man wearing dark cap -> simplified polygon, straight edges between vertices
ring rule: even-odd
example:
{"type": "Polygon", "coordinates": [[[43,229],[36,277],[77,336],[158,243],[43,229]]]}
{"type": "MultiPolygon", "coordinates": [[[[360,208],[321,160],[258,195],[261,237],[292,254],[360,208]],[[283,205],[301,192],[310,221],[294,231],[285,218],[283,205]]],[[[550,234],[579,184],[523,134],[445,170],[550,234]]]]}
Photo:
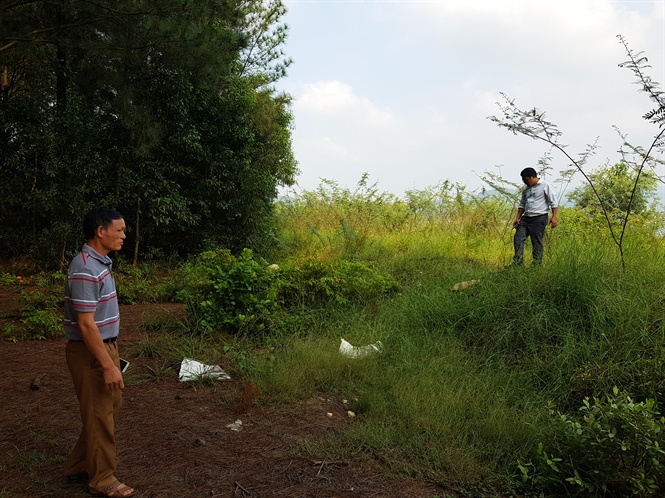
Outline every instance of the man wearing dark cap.
{"type": "Polygon", "coordinates": [[[66,358],[79,402],[83,427],[76,445],[65,463],[65,476],[68,482],[88,482],[89,489],[93,496],[127,498],[135,495],[134,489],[119,482],[115,475],[116,469],[116,450],[114,436],[115,419],[121,406],[124,383],[119,366],[117,339],[119,328],[119,310],[114,279],[111,271],[112,263],[108,253],[121,249],[125,238],[125,222],[120,213],[112,209],[97,208],[84,217],[83,228],[87,242],[81,251],[71,262],[65,287],[64,310],[64,326],[67,339],[66,358]]]}
{"type": "Polygon", "coordinates": [[[517,229],[514,238],[514,248],[515,252],[513,266],[524,266],[524,244],[528,236],[531,240],[533,264],[541,264],[544,251],[543,240],[550,210],[552,214],[549,224],[554,228],[558,225],[557,214],[558,206],[553,190],[547,182],[538,178],[536,170],[530,167],[524,169],[520,174],[525,186],[521,194],[516,218],[512,226],[517,229]]]}

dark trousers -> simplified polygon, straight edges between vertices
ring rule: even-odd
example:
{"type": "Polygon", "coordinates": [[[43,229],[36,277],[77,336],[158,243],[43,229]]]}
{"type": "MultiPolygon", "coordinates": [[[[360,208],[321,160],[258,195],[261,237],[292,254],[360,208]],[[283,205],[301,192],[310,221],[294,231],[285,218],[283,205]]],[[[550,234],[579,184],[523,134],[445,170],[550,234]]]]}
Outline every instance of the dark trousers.
{"type": "Polygon", "coordinates": [[[546,227],[548,223],[548,214],[534,216],[522,216],[514,237],[514,247],[515,251],[514,262],[515,265],[523,265],[524,259],[524,245],[527,237],[531,238],[533,262],[535,264],[541,264],[544,251],[543,241],[546,227]]]}
{"type": "MultiPolygon", "coordinates": [[[[66,349],[66,356],[79,402],[83,427],[76,445],[65,463],[65,475],[88,473],[90,491],[99,492],[116,481],[116,450],[114,438],[114,424],[122,402],[121,391],[109,391],[104,382],[103,371],[96,359],[90,354],[84,342],[68,341],[66,349]]],[[[109,343],[105,345],[116,366],[120,364],[117,343],[109,343]]]]}

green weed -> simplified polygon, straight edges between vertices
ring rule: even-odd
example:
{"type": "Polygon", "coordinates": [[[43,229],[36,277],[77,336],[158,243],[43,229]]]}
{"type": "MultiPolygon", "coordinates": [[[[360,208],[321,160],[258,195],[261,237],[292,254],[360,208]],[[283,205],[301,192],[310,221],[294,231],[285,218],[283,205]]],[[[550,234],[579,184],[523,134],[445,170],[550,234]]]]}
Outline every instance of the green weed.
{"type": "Polygon", "coordinates": [[[62,456],[52,454],[44,451],[30,450],[17,450],[17,455],[14,463],[17,468],[23,471],[30,472],[34,471],[46,463],[64,460],[62,456]]]}
{"type": "Polygon", "coordinates": [[[136,343],[131,348],[132,355],[139,357],[152,358],[163,357],[165,354],[165,339],[162,335],[158,338],[154,338],[147,335],[142,335],[136,343]]]}
{"type": "Polygon", "coordinates": [[[203,332],[223,332],[255,334],[264,332],[268,326],[271,314],[277,308],[275,289],[273,285],[277,273],[261,258],[255,258],[251,250],[245,248],[240,255],[234,256],[227,250],[209,251],[202,254],[198,264],[200,268],[196,271],[202,275],[201,283],[188,297],[187,310],[192,322],[203,332]]]}
{"type": "Polygon", "coordinates": [[[57,297],[50,293],[42,293],[38,291],[27,291],[23,290],[20,298],[22,307],[20,312],[12,315],[16,320],[4,326],[3,331],[11,342],[16,342],[22,340],[41,340],[62,334],[62,313],[60,309],[62,300],[61,296],[57,297]]]}
{"type": "Polygon", "coordinates": [[[554,495],[579,496],[597,495],[616,497],[631,496],[652,496],[658,494],[665,476],[665,418],[661,417],[653,399],[637,402],[614,387],[613,394],[602,398],[585,398],[578,414],[574,415],[551,411],[554,420],[549,444],[539,443],[535,462],[519,462],[518,466],[521,473],[521,480],[525,488],[554,495]]]}
{"type": "Polygon", "coordinates": [[[14,285],[18,286],[26,284],[26,281],[22,275],[16,275],[8,273],[0,273],[0,285],[14,285]]]}
{"type": "Polygon", "coordinates": [[[140,324],[139,328],[146,331],[173,332],[181,331],[187,329],[184,323],[175,319],[167,314],[161,314],[158,316],[151,316],[143,319],[140,324]]]}
{"type": "Polygon", "coordinates": [[[158,362],[151,365],[146,366],[147,373],[145,374],[145,378],[150,381],[156,382],[160,382],[169,377],[173,376],[176,372],[174,366],[165,361],[163,362],[158,362]]]}

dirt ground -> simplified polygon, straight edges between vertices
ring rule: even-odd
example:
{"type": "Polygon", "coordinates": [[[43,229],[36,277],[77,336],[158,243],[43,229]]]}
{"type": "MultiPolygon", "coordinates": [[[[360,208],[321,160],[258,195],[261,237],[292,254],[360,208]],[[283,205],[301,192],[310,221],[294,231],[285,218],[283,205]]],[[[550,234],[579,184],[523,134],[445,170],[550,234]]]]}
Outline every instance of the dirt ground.
{"type": "MultiPolygon", "coordinates": [[[[378,460],[369,455],[360,459],[336,460],[325,455],[305,456],[298,450],[299,442],[336,434],[361,420],[349,418],[342,400],[322,394],[302,403],[265,407],[258,401],[246,413],[239,413],[233,401],[242,399],[245,383],[238,379],[222,381],[211,387],[181,383],[175,374],[158,381],[128,382],[116,431],[118,454],[118,478],[136,489],[143,498],[267,497],[439,497],[456,495],[432,484],[391,476],[378,460]],[[227,426],[240,419],[242,429],[236,432],[227,426]]],[[[86,486],[65,484],[61,467],[80,430],[77,402],[64,357],[65,337],[58,339],[12,343],[6,340],[0,341],[0,407],[0,498],[75,497],[89,496],[86,486]]],[[[175,318],[184,311],[180,305],[124,305],[121,310],[120,354],[146,333],[138,326],[147,318],[171,313],[175,318]]],[[[0,316],[5,316],[17,307],[18,292],[6,286],[0,286],[0,316]]],[[[130,357],[131,369],[140,370],[143,359],[130,357]]],[[[8,321],[0,318],[0,329],[8,321]]]]}

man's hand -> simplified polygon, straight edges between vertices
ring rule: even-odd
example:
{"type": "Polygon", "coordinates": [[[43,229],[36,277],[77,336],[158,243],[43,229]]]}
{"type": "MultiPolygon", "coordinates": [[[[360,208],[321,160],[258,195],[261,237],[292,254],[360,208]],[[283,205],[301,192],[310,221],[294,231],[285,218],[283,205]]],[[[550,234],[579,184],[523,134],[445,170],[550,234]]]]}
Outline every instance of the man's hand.
{"type": "Polygon", "coordinates": [[[98,328],[94,320],[94,312],[77,312],[77,322],[83,338],[83,340],[90,353],[99,363],[103,371],[104,382],[107,388],[111,391],[115,391],[124,389],[124,382],[120,371],[109,354],[103,342],[98,328]]]}
{"type": "Polygon", "coordinates": [[[549,223],[553,229],[554,228],[558,225],[558,218],[557,216],[558,212],[558,208],[554,207],[553,209],[552,207],[552,216],[549,223]]]}
{"type": "Polygon", "coordinates": [[[108,369],[104,369],[104,381],[107,388],[111,391],[123,390],[125,386],[124,385],[124,381],[121,373],[119,369],[114,364],[113,367],[108,369]]]}
{"type": "Polygon", "coordinates": [[[519,226],[520,220],[515,220],[513,223],[513,229],[515,229],[519,226]]]}

